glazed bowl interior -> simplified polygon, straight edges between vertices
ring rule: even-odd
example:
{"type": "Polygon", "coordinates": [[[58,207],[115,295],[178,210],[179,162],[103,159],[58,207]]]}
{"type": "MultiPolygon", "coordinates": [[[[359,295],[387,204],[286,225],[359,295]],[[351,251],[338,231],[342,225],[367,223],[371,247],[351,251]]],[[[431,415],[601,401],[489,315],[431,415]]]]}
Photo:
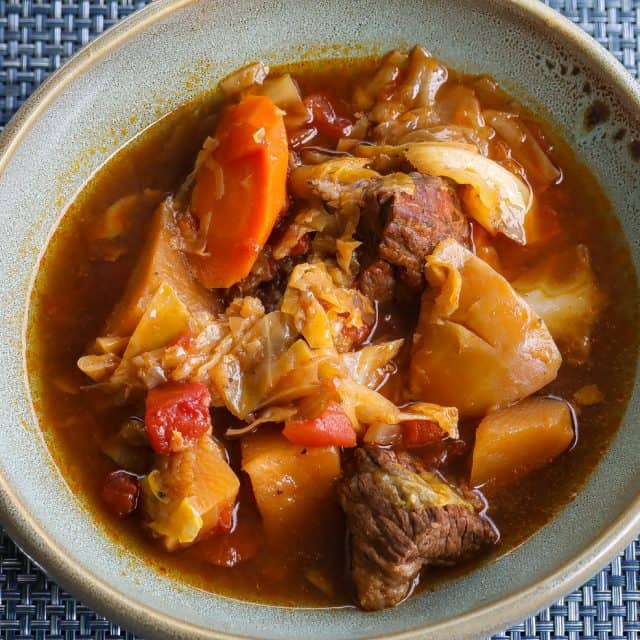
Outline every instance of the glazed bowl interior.
{"type": "Polygon", "coordinates": [[[26,375],[24,330],[30,287],[43,250],[62,213],[89,177],[116,149],[180,103],[214,87],[220,76],[256,57],[273,64],[307,58],[363,55],[420,42],[451,67],[467,72],[492,74],[510,93],[552,121],[600,181],[618,214],[638,265],[640,230],[640,165],[635,157],[640,151],[640,98],[632,79],[612,59],[540,3],[476,0],[448,1],[371,0],[365,3],[317,2],[164,1],[159,0],[95,42],[41,90],[6,131],[0,162],[0,207],[6,218],[0,244],[2,343],[0,350],[0,389],[5,400],[0,409],[0,494],[3,522],[20,543],[69,589],[104,613],[147,636],[293,638],[310,633],[315,639],[480,637],[534,612],[584,580],[637,532],[639,525],[637,466],[640,444],[635,427],[639,405],[637,383],[620,433],[582,493],[556,519],[526,543],[495,562],[432,593],[422,593],[395,609],[368,615],[354,609],[293,609],[251,604],[202,592],[160,575],[108,538],[87,514],[81,499],[71,491],[53,462],[40,431],[26,375]],[[597,100],[606,106],[607,120],[588,131],[584,127],[585,111],[597,100]]]}

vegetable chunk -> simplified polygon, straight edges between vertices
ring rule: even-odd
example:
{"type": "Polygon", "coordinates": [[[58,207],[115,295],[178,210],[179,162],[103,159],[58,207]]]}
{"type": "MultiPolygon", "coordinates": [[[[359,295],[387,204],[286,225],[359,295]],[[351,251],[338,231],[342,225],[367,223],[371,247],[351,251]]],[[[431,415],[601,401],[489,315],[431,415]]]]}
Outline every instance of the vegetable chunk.
{"type": "Polygon", "coordinates": [[[573,420],[569,405],[562,400],[542,397],[531,397],[511,407],[491,413],[483,419],[477,430],[471,474],[471,483],[476,486],[488,484],[499,486],[507,484],[528,473],[546,465],[568,448],[574,440],[573,420]]]}
{"type": "Polygon", "coordinates": [[[595,277],[591,268],[588,248],[583,245],[578,245],[559,253],[551,255],[537,264],[512,283],[514,288],[535,311],[543,318],[553,337],[568,360],[576,365],[586,361],[589,355],[592,330],[606,302],[605,296],[597,286],[595,277]]]}
{"type": "Polygon", "coordinates": [[[157,454],[168,455],[172,452],[181,450],[205,434],[212,427],[209,409],[211,399],[208,389],[204,384],[198,382],[186,383],[179,383],[173,382],[149,390],[146,400],[145,423],[150,442],[157,454]]]}
{"type": "Polygon", "coordinates": [[[165,201],[156,210],[151,221],[146,241],[135,268],[128,282],[124,295],[109,317],[106,324],[106,334],[124,337],[132,334],[154,295],[162,283],[169,285],[183,304],[192,313],[215,310],[215,303],[211,295],[194,280],[180,251],[176,248],[177,230],[175,225],[170,201],[165,201]]]}
{"type": "Polygon", "coordinates": [[[142,353],[168,345],[186,333],[189,329],[189,321],[190,315],[186,307],[181,301],[175,291],[167,283],[162,283],[153,297],[129,341],[122,359],[131,358],[142,353]]]}
{"type": "Polygon", "coordinates": [[[327,403],[319,414],[311,417],[301,417],[288,419],[285,424],[283,435],[293,443],[308,446],[335,446],[352,447],[356,445],[356,434],[353,428],[351,421],[338,402],[332,401],[327,403]]]}
{"type": "Polygon", "coordinates": [[[288,157],[287,137],[281,110],[267,96],[248,96],[239,103],[227,109],[217,129],[215,143],[198,168],[190,207],[201,225],[208,225],[206,255],[193,255],[192,259],[200,280],[208,288],[229,287],[248,275],[285,204],[288,157]]]}
{"type": "Polygon", "coordinates": [[[246,437],[242,441],[242,468],[249,475],[256,500],[267,534],[275,540],[280,537],[284,540],[293,532],[299,533],[318,520],[320,513],[334,502],[334,485],[340,474],[340,463],[339,450],[335,447],[306,447],[292,443],[279,432],[264,430],[246,437]]]}
{"type": "Polygon", "coordinates": [[[410,367],[410,388],[414,397],[444,405],[456,406],[463,417],[480,416],[495,408],[505,406],[536,392],[555,378],[561,363],[560,354],[544,322],[515,292],[506,280],[482,260],[453,240],[442,241],[427,261],[426,275],[431,287],[423,296],[420,315],[414,341],[410,367]]]}
{"type": "Polygon", "coordinates": [[[158,456],[155,469],[142,481],[142,506],[149,519],[149,527],[154,534],[161,538],[167,550],[173,550],[193,543],[218,530],[227,530],[229,523],[228,515],[233,508],[240,486],[238,478],[227,463],[220,445],[206,434],[196,442],[193,446],[171,456],[158,456]]]}

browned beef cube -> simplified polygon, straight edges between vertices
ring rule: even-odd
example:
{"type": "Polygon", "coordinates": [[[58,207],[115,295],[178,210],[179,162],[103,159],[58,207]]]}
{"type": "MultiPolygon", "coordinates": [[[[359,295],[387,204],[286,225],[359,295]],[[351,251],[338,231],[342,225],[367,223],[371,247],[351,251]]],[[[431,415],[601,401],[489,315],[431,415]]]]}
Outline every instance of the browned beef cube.
{"type": "Polygon", "coordinates": [[[393,300],[396,281],[393,269],[391,265],[383,260],[377,260],[361,271],[358,282],[358,288],[367,296],[371,299],[383,303],[393,300]]]}
{"type": "Polygon", "coordinates": [[[421,289],[424,285],[424,271],[425,259],[440,241],[450,237],[467,246],[469,245],[470,233],[468,221],[462,211],[458,197],[451,183],[441,178],[411,173],[416,188],[413,193],[395,192],[389,201],[383,205],[383,215],[386,219],[379,247],[379,257],[397,267],[401,278],[410,288],[421,289]]]}
{"type": "Polygon", "coordinates": [[[399,458],[394,451],[371,447],[356,449],[352,468],[341,482],[338,490],[341,505],[346,515],[351,538],[351,570],[360,606],[367,610],[376,610],[396,605],[409,595],[422,568],[429,565],[447,565],[474,554],[483,546],[497,541],[497,533],[491,522],[478,513],[479,509],[472,496],[462,494],[434,473],[428,472],[413,464],[409,456],[399,458]]]}

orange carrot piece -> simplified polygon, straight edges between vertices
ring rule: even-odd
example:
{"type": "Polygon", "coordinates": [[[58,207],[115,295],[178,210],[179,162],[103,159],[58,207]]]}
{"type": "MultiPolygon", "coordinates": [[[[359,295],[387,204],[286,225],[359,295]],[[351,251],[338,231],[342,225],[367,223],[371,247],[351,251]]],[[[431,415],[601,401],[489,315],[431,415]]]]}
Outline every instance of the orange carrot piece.
{"type": "Polygon", "coordinates": [[[288,144],[282,113],[267,96],[248,96],[225,112],[218,126],[216,134],[216,146],[198,170],[191,203],[191,210],[203,225],[209,221],[207,256],[193,256],[192,260],[200,281],[208,288],[224,288],[229,287],[248,275],[258,255],[268,238],[285,204],[288,161],[288,144]]]}

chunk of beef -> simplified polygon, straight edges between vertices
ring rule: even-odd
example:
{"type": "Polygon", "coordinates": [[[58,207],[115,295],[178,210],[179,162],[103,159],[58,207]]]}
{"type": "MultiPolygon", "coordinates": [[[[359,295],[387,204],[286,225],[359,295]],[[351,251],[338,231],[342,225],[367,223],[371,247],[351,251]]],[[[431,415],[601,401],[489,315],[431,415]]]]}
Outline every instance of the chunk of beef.
{"type": "Polygon", "coordinates": [[[365,234],[371,235],[371,229],[378,229],[378,242],[376,259],[362,273],[359,283],[361,289],[369,288],[383,295],[383,299],[390,299],[394,293],[394,288],[388,275],[388,270],[384,271],[379,261],[392,265],[400,281],[411,293],[418,293],[424,286],[424,269],[425,259],[440,241],[452,237],[466,246],[470,246],[470,230],[467,218],[462,211],[456,192],[450,182],[442,178],[424,175],[415,172],[410,174],[415,187],[412,193],[400,190],[375,194],[373,206],[368,206],[362,217],[375,216],[378,220],[365,222],[368,228],[365,234]]]}
{"type": "Polygon", "coordinates": [[[351,570],[360,606],[367,610],[376,610],[396,605],[409,595],[423,567],[431,565],[448,565],[473,554],[486,545],[497,541],[497,533],[492,524],[479,513],[480,507],[472,494],[463,495],[437,475],[421,468],[407,455],[398,455],[390,450],[368,447],[356,449],[352,467],[338,486],[340,503],[346,515],[351,538],[351,570]]]}
{"type": "Polygon", "coordinates": [[[368,297],[373,300],[383,303],[390,302],[393,298],[395,287],[395,275],[391,265],[383,260],[378,259],[361,271],[358,282],[358,288],[368,297]]]}
{"type": "Polygon", "coordinates": [[[277,309],[286,289],[290,274],[296,265],[305,261],[306,255],[287,256],[276,261],[271,254],[271,248],[268,244],[263,250],[250,274],[244,279],[226,291],[225,300],[230,303],[236,297],[253,296],[261,300],[267,312],[270,312],[277,309]]]}

